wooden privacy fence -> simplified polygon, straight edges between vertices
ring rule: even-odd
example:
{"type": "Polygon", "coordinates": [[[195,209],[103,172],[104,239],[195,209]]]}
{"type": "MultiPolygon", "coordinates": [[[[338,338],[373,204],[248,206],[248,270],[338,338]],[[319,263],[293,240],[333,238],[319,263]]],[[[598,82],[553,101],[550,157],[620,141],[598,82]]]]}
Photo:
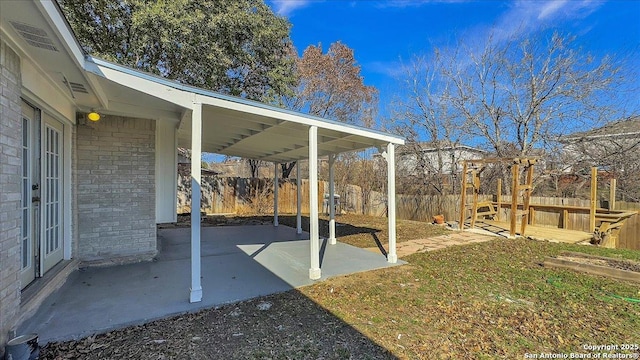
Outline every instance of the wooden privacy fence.
{"type": "MultiPolygon", "coordinates": [[[[202,211],[209,213],[271,213],[273,209],[273,182],[269,179],[255,179],[231,177],[202,176],[202,211]]],[[[433,216],[443,214],[447,221],[459,219],[460,195],[396,195],[396,214],[399,219],[413,220],[430,222],[433,216]]],[[[569,211],[565,214],[553,207],[545,208],[544,205],[561,206],[589,207],[589,200],[547,197],[531,197],[531,204],[535,211],[531,221],[537,225],[556,227],[585,231],[589,231],[589,213],[581,210],[569,211]]],[[[340,210],[345,213],[362,214],[376,216],[386,216],[386,194],[374,191],[365,191],[358,185],[336,185],[336,194],[341,196],[340,210]]],[[[640,250],[640,215],[635,215],[623,224],[619,237],[619,248],[640,250]]],[[[296,213],[296,179],[280,179],[278,210],[282,213],[296,213]]],[[[178,180],[178,213],[189,212],[191,177],[181,175],[178,180]]],[[[302,179],[302,213],[309,213],[308,180],[302,179]]],[[[640,210],[640,203],[634,203],[617,201],[615,206],[616,210],[640,210]]],[[[318,191],[320,199],[319,211],[324,211],[322,202],[323,194],[328,194],[328,182],[318,181],[318,191]]],[[[479,201],[496,201],[492,195],[479,195],[479,201]]],[[[508,219],[510,215],[508,208],[502,208],[500,216],[504,219],[508,219]]],[[[510,194],[502,194],[503,199],[510,199],[510,194]]],[[[603,200],[599,207],[606,207],[603,200]]]]}
{"type": "MultiPolygon", "coordinates": [[[[240,213],[269,213],[273,211],[273,181],[269,179],[257,178],[202,176],[201,189],[201,211],[211,214],[240,213]]],[[[297,196],[295,179],[280,179],[279,184],[278,205],[280,213],[297,213],[297,196]]],[[[178,213],[190,213],[191,177],[187,175],[178,177],[178,213]]],[[[309,213],[309,191],[308,180],[302,180],[301,193],[303,213],[309,213]]],[[[328,183],[319,180],[318,185],[319,198],[323,199],[323,194],[328,191],[328,183]]],[[[322,211],[322,200],[320,202],[318,211],[322,211]]]]}
{"type": "MultiPolygon", "coordinates": [[[[202,179],[201,188],[201,211],[211,214],[240,213],[273,213],[273,183],[272,179],[256,178],[222,177],[209,176],[204,175],[202,179]]],[[[361,187],[356,185],[336,185],[336,194],[340,196],[340,202],[339,211],[348,213],[363,214],[375,216],[386,216],[386,194],[370,191],[363,191],[361,187]]],[[[297,213],[297,191],[295,179],[279,179],[278,208],[280,213],[297,213]]],[[[178,213],[190,213],[191,179],[189,175],[183,175],[178,177],[178,194],[177,205],[178,213]]],[[[309,213],[309,187],[307,179],[301,179],[301,205],[303,213],[309,213]]],[[[329,191],[329,184],[325,181],[318,181],[319,211],[328,211],[324,200],[329,191]]]]}

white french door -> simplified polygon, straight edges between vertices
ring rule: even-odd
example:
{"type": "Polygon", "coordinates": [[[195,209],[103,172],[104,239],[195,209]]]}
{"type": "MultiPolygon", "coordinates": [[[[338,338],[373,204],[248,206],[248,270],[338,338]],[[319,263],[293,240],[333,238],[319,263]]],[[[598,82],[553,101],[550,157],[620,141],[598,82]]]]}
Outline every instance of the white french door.
{"type": "Polygon", "coordinates": [[[21,208],[21,247],[20,251],[21,261],[21,283],[23,288],[30,284],[36,277],[41,277],[63,258],[63,140],[64,129],[61,123],[27,103],[22,101],[22,127],[21,208]]]}
{"type": "Polygon", "coordinates": [[[39,144],[40,114],[38,110],[23,101],[22,106],[22,155],[21,178],[21,247],[20,251],[21,257],[21,283],[23,288],[34,280],[39,267],[38,258],[38,248],[40,211],[39,190],[39,162],[40,154],[38,146],[39,144]]]}
{"type": "Polygon", "coordinates": [[[63,155],[63,125],[54,119],[52,119],[45,114],[43,123],[42,144],[42,228],[41,251],[42,260],[41,275],[43,274],[63,259],[63,236],[62,238],[63,198],[62,194],[63,188],[62,184],[63,174],[62,165],[63,155]]]}

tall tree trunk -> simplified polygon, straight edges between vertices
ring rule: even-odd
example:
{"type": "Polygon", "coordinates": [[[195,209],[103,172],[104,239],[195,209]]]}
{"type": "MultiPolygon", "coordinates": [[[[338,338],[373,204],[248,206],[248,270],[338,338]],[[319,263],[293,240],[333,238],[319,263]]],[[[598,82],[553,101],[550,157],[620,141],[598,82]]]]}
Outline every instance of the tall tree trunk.
{"type": "Polygon", "coordinates": [[[294,167],[296,166],[297,162],[292,162],[279,164],[281,165],[282,174],[282,178],[286,179],[287,177],[288,179],[294,167]]]}

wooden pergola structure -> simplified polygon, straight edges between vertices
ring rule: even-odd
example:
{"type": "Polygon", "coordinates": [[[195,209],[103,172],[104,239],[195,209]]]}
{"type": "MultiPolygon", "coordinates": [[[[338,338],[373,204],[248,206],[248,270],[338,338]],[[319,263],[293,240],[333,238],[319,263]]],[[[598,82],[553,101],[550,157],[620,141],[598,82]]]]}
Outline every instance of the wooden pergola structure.
{"type": "Polygon", "coordinates": [[[637,213],[637,211],[615,210],[616,180],[612,179],[610,189],[608,209],[597,207],[597,168],[591,168],[591,186],[589,207],[566,205],[532,204],[531,199],[533,188],[533,167],[537,162],[538,158],[522,158],[493,158],[462,161],[463,169],[461,192],[460,215],[459,228],[464,229],[466,222],[471,229],[477,226],[498,234],[504,234],[508,230],[508,237],[522,236],[573,243],[591,241],[605,247],[617,247],[620,230],[625,221],[637,213]],[[502,202],[502,181],[498,179],[495,201],[479,201],[480,176],[489,164],[506,163],[512,168],[511,202],[502,202]],[[562,227],[555,227],[536,226],[535,221],[535,210],[560,212],[562,227]],[[569,213],[589,213],[589,231],[569,229],[569,213]],[[504,207],[510,210],[508,221],[501,219],[501,211],[504,207]],[[518,200],[522,196],[522,203],[518,200]],[[518,230],[518,219],[520,222],[518,230]]]}
{"type": "Polygon", "coordinates": [[[478,202],[480,183],[480,175],[485,169],[487,164],[500,163],[510,163],[512,174],[512,193],[510,207],[511,211],[510,213],[509,232],[511,237],[516,236],[516,226],[518,217],[522,218],[521,223],[520,234],[524,234],[528,222],[523,219],[529,215],[530,198],[533,187],[532,183],[533,179],[533,167],[537,161],[537,158],[487,158],[489,159],[467,160],[463,160],[463,174],[461,190],[460,229],[463,230],[467,209],[471,210],[470,227],[474,228],[478,216],[487,216],[496,217],[500,222],[500,209],[502,208],[501,193],[501,181],[498,182],[497,202],[478,202]],[[520,170],[521,167],[526,171],[526,178],[525,183],[520,183],[520,170]],[[523,205],[521,210],[518,210],[518,199],[520,192],[523,192],[523,205]],[[467,205],[467,192],[472,189],[472,202],[467,205]],[[482,208],[488,208],[488,210],[481,212],[477,211],[482,208]]]}

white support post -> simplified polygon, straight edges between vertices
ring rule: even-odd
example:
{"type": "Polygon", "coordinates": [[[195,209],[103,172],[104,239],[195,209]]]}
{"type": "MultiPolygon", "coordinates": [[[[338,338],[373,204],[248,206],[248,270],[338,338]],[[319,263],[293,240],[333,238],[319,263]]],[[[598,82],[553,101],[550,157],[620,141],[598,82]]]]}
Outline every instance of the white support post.
{"type": "Polygon", "coordinates": [[[190,299],[191,303],[202,301],[201,272],[201,218],[200,214],[201,202],[201,164],[202,132],[202,104],[198,103],[193,103],[192,120],[191,159],[192,196],[191,197],[191,276],[190,299]]]}
{"type": "Polygon", "coordinates": [[[317,126],[311,126],[309,129],[309,173],[310,213],[310,262],[309,277],[313,280],[320,279],[321,275],[319,252],[319,236],[318,213],[318,168],[317,161],[318,159],[317,126]]]}
{"type": "Polygon", "coordinates": [[[273,223],[274,227],[278,227],[278,193],[279,189],[278,176],[278,163],[274,163],[274,219],[273,223]]]}
{"type": "Polygon", "coordinates": [[[296,230],[297,234],[302,234],[301,213],[302,207],[301,190],[300,167],[299,161],[298,161],[295,166],[296,166],[296,170],[297,200],[297,207],[296,226],[297,224],[296,230]]]}
{"type": "Polygon", "coordinates": [[[335,195],[334,172],[334,166],[336,155],[330,153],[329,158],[329,214],[329,245],[336,245],[335,226],[335,195]]]}
{"type": "Polygon", "coordinates": [[[393,142],[387,145],[387,154],[386,158],[387,162],[388,182],[388,200],[387,204],[388,208],[388,220],[389,248],[387,256],[388,263],[397,263],[396,242],[396,212],[395,189],[395,150],[393,142]]]}

